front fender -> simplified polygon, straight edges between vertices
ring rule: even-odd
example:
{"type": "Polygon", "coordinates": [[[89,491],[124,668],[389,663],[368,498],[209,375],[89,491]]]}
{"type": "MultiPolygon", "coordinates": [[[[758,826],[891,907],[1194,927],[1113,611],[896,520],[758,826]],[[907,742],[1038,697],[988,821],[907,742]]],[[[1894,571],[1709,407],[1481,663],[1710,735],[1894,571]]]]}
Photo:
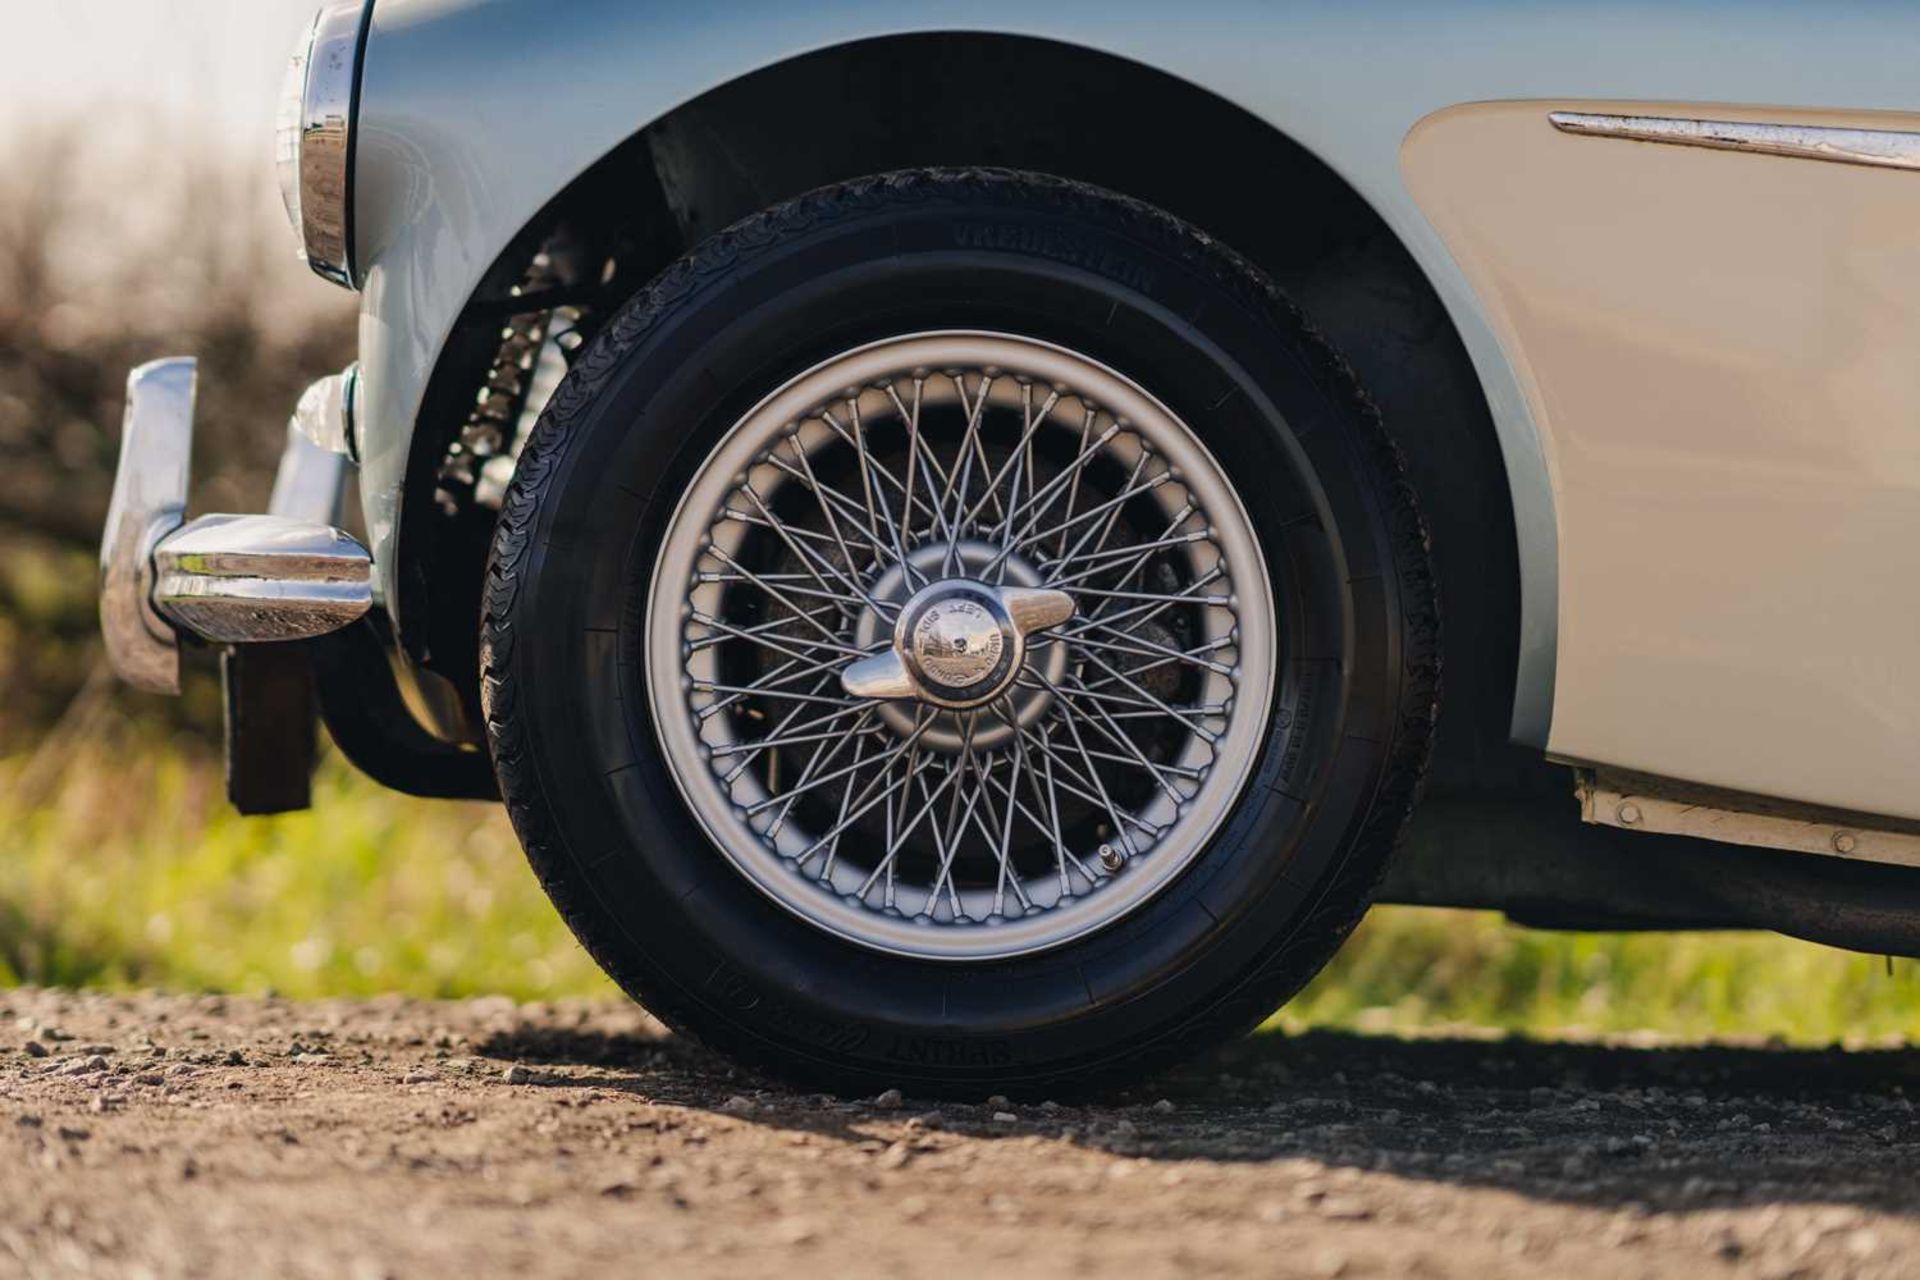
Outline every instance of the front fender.
{"type": "Polygon", "coordinates": [[[1473,93],[1475,78],[1432,63],[1428,43],[1406,28],[1429,25],[1432,7],[1410,0],[1355,15],[1308,5],[1258,5],[1221,0],[1170,21],[1165,7],[1142,0],[1036,6],[1005,0],[845,1],[820,7],[757,0],[706,6],[600,0],[571,0],[562,21],[544,0],[378,0],[372,18],[361,97],[356,179],[357,259],[366,265],[360,329],[362,496],[384,600],[395,619],[407,618],[400,572],[403,500],[415,420],[442,348],[477,284],[506,246],[554,195],[635,133],[710,89],[801,54],[874,37],[960,31],[1046,39],[1134,60],[1194,83],[1266,120],[1322,159],[1372,204],[1426,270],[1464,337],[1492,404],[1517,509],[1525,613],[1516,737],[1544,743],[1553,682],[1555,533],[1550,484],[1524,400],[1464,281],[1404,189],[1397,166],[1401,139],[1423,114],[1473,93]],[[1361,50],[1371,70],[1363,79],[1351,73],[1361,50]]]}
{"type": "Polygon", "coordinates": [[[441,350],[480,278],[544,204],[615,147],[701,93],[801,54],[874,37],[960,31],[1040,38],[1130,59],[1192,83],[1253,114],[1317,156],[1366,200],[1406,246],[1447,308],[1482,381],[1508,471],[1521,568],[1522,612],[1513,736],[1520,742],[1551,748],[1563,540],[1546,425],[1515,374],[1525,354],[1502,345],[1485,307],[1410,194],[1401,170],[1401,145],[1418,121],[1450,105],[1496,99],[1647,99],[1908,107],[1920,31],[1868,0],[1822,5],[1816,21],[1789,5],[1747,6],[1736,16],[1709,0],[1638,9],[1630,22],[1605,6],[1549,6],[1526,0],[1389,0],[1367,5],[1203,0],[1174,9],[1148,0],[968,0],[843,0],[805,7],[762,0],[693,5],[611,0],[378,0],[372,19],[361,97],[355,217],[366,276],[361,324],[363,499],[382,590],[392,615],[405,620],[401,517],[413,427],[441,350]],[[1728,24],[1740,27],[1739,57],[1728,46],[1728,24]]]}

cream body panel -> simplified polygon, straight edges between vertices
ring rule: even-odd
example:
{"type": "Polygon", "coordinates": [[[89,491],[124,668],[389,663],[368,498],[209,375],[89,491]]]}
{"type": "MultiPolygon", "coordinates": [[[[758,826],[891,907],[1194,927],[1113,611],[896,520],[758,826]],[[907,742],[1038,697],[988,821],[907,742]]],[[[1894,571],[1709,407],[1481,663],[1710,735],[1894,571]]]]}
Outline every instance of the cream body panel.
{"type": "Polygon", "coordinates": [[[1534,101],[1457,106],[1422,120],[1402,146],[1405,180],[1480,298],[1531,408],[1553,488],[1558,530],[1558,663],[1548,750],[1562,757],[1864,812],[1920,818],[1920,173],[1565,134],[1549,125],[1550,109],[1920,131],[1920,115],[1735,108],[1695,104],[1534,101]]]}

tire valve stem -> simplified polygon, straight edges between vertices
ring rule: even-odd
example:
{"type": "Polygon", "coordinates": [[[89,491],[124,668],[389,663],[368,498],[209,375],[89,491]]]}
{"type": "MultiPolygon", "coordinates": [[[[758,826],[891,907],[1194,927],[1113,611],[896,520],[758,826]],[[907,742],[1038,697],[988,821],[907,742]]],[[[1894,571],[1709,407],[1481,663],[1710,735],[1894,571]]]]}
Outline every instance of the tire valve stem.
{"type": "Polygon", "coordinates": [[[1110,844],[1102,843],[1098,849],[1098,858],[1103,869],[1110,873],[1117,872],[1124,863],[1124,855],[1110,844]]]}

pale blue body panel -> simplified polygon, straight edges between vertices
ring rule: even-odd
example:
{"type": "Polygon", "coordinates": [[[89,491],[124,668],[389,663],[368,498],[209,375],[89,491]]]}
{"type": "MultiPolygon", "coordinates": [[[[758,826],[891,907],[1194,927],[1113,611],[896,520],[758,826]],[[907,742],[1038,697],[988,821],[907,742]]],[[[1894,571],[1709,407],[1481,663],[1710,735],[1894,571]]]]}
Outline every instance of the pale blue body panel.
{"type": "Polygon", "coordinates": [[[598,0],[377,0],[368,44],[359,118],[355,256],[365,279],[361,324],[362,495],[382,587],[391,606],[398,594],[396,536],[412,428],[441,347],[482,273],[545,202],[612,148],[680,104],[730,80],[797,55],[865,38],[917,32],[970,31],[1045,38],[1129,58],[1190,82],[1252,113],[1316,155],[1369,202],[1426,273],[1462,335],[1492,409],[1514,501],[1524,599],[1514,729],[1516,740],[1544,747],[1549,733],[1558,614],[1554,498],[1539,435],[1509,362],[1464,277],[1408,193],[1400,168],[1400,145],[1416,121],[1451,104],[1500,99],[1696,101],[1910,111],[1920,102],[1920,11],[1893,3],[1553,5],[1515,0],[1378,0],[1372,4],[1207,0],[1176,6],[1127,0],[1041,4],[1003,0],[846,0],[805,6],[756,0],[700,5],[598,0]]]}

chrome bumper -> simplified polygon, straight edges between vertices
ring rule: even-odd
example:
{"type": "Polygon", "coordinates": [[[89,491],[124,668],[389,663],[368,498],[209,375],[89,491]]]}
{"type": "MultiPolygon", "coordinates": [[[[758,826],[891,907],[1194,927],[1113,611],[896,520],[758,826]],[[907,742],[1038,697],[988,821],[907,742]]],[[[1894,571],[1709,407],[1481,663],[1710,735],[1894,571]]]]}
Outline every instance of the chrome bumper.
{"type": "Polygon", "coordinates": [[[110,664],[127,683],[152,692],[179,693],[178,638],[183,633],[216,643],[243,644],[301,639],[333,632],[361,618],[372,605],[371,558],[363,545],[335,526],[348,459],[313,443],[290,423],[267,515],[207,515],[184,520],[191,461],[195,360],[175,357],[143,365],[130,372],[120,457],[101,550],[101,620],[110,664]]]}

